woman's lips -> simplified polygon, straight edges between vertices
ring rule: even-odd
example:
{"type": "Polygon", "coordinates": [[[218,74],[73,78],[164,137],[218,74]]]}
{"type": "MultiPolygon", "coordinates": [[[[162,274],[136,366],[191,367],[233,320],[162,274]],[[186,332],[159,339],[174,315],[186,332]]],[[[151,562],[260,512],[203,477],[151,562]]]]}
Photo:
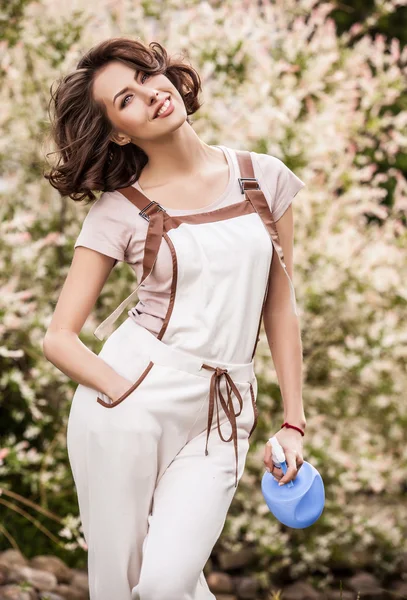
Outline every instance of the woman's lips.
{"type": "Polygon", "coordinates": [[[169,105],[166,111],[160,115],[156,115],[158,116],[154,119],[163,118],[167,116],[173,112],[174,108],[172,101],[172,98],[170,98],[169,103],[169,105]]]}

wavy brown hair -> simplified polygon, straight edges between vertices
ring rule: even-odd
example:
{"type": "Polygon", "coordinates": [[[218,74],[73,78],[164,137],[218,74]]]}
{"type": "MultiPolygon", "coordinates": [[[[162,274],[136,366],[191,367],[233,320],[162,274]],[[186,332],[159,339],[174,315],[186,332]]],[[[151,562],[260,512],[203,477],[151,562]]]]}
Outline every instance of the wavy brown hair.
{"type": "Polygon", "coordinates": [[[186,109],[188,124],[192,124],[188,116],[195,113],[201,106],[198,100],[198,94],[201,90],[201,81],[199,75],[190,65],[169,56],[161,44],[153,41],[147,45],[138,40],[127,38],[118,37],[105,40],[93,47],[81,58],[75,70],[57,81],[57,88],[54,93],[51,85],[51,99],[48,107],[51,124],[50,134],[57,149],[55,153],[59,155],[58,163],[43,175],[62,196],[68,196],[77,202],[88,198],[90,202],[96,198],[94,191],[113,191],[120,187],[131,185],[137,180],[148,160],[146,153],[134,143],[121,146],[109,139],[114,127],[108,118],[105,106],[93,98],[92,88],[96,73],[110,61],[119,61],[134,69],[143,71],[148,74],[165,74],[183,98],[186,109]]]}

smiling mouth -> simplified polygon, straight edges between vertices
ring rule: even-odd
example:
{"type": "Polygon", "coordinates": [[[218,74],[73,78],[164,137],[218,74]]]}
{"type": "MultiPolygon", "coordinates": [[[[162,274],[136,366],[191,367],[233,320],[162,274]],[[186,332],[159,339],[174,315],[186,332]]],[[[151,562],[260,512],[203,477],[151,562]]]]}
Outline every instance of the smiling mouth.
{"type": "Polygon", "coordinates": [[[171,105],[171,96],[169,95],[165,100],[163,104],[160,108],[158,112],[154,117],[153,120],[159,117],[160,116],[159,111],[161,110],[165,103],[168,103],[166,110],[164,110],[162,114],[168,110],[168,109],[171,105]]]}

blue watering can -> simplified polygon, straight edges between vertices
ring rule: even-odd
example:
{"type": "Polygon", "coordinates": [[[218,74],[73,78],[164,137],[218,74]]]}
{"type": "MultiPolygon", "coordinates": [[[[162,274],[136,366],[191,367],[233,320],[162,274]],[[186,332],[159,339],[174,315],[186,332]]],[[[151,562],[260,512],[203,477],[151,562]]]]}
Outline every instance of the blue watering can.
{"type": "MultiPolygon", "coordinates": [[[[313,524],[321,516],[325,502],[325,497],[323,481],[317,469],[308,462],[304,461],[295,479],[283,485],[279,486],[273,475],[266,470],[261,480],[261,489],[267,505],[272,514],[283,524],[289,527],[298,529],[305,528],[313,524]]],[[[287,471],[284,450],[274,435],[269,441],[272,447],[272,460],[277,467],[281,467],[284,475],[287,471]]]]}

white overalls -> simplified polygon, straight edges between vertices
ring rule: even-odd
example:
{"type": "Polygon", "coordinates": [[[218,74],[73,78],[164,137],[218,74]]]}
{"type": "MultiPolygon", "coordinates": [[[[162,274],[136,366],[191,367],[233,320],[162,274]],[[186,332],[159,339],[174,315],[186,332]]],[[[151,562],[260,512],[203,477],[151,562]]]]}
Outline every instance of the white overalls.
{"type": "Polygon", "coordinates": [[[120,374],[134,383],[115,403],[98,391],[80,384],[74,393],[68,422],[67,441],[69,457],[78,496],[80,515],[88,550],[88,569],[91,600],[215,600],[205,581],[203,569],[224,526],[228,510],[244,468],[251,434],[257,423],[257,383],[253,363],[268,284],[273,245],[288,278],[293,308],[296,313],[294,288],[285,266],[281,247],[270,209],[257,181],[249,152],[236,150],[240,171],[239,182],[244,196],[240,202],[204,213],[172,217],[161,207],[132,186],[118,190],[140,209],[140,217],[148,221],[142,277],[138,287],[94,332],[101,340],[151,273],[163,238],[169,246],[173,260],[173,276],[169,308],[158,337],[135,322],[129,309],[128,317],[107,339],[99,356],[120,374]]]}

